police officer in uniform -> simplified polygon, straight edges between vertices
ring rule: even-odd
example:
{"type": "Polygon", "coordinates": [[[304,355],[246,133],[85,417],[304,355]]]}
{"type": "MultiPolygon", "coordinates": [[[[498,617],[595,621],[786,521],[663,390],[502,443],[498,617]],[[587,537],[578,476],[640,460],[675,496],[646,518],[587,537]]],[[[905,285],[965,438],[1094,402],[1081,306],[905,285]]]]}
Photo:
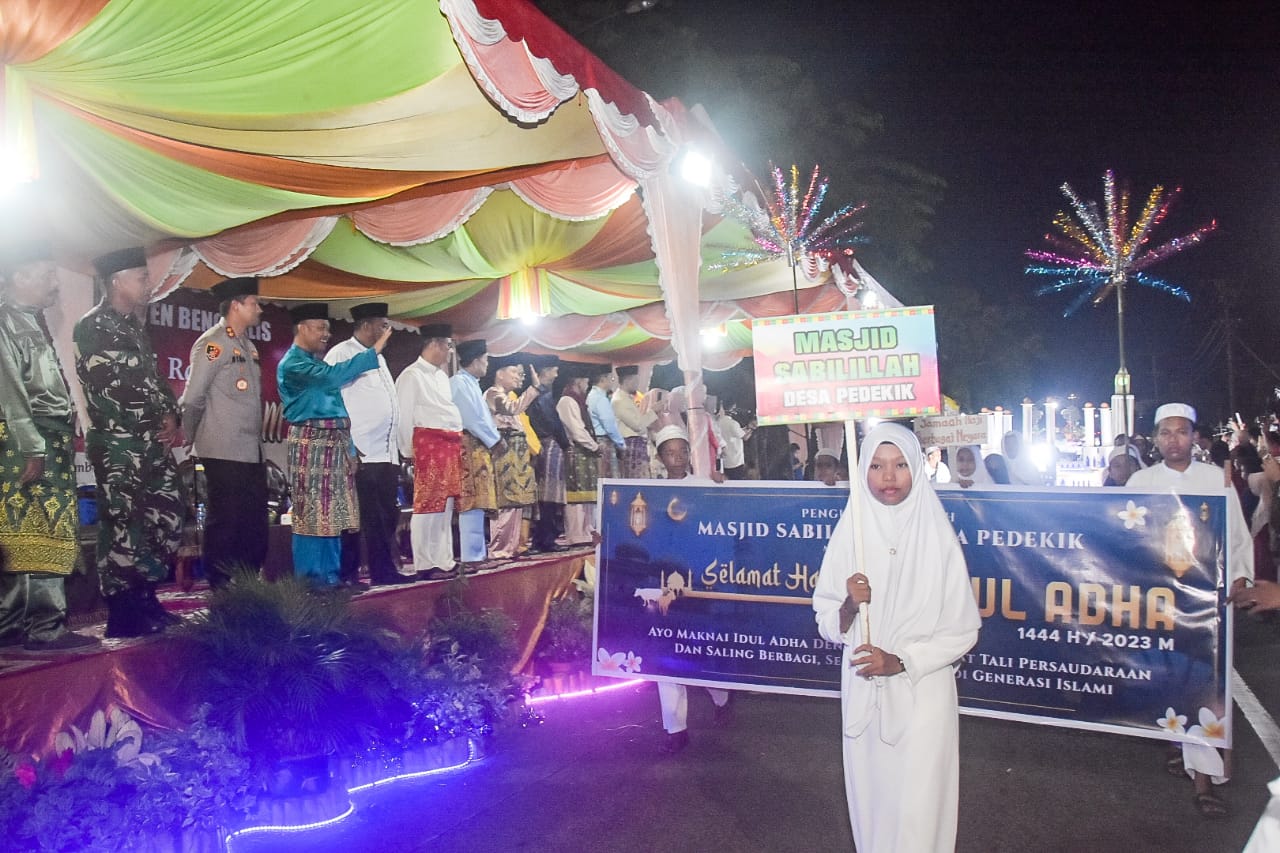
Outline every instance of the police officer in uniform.
{"type": "Polygon", "coordinates": [[[212,588],[223,586],[237,568],[260,570],[268,548],[268,525],[266,471],[262,450],[262,402],[259,352],[246,332],[261,320],[257,278],[232,278],[215,285],[210,291],[219,299],[222,320],[199,337],[190,351],[190,374],[180,403],[184,427],[204,467],[207,493],[200,496],[206,503],[203,556],[206,575],[212,588]]]}
{"type": "Polygon", "coordinates": [[[86,452],[95,474],[99,515],[97,565],[102,591],[108,605],[107,637],[133,637],[158,632],[176,618],[166,613],[156,597],[156,587],[165,577],[178,549],[185,508],[172,448],[186,444],[180,425],[177,400],[157,372],[156,358],[140,315],[148,303],[152,291],[142,247],[114,251],[93,261],[104,292],[102,300],[75,324],[76,371],[85,393],[90,424],[86,434],[86,452]]]}

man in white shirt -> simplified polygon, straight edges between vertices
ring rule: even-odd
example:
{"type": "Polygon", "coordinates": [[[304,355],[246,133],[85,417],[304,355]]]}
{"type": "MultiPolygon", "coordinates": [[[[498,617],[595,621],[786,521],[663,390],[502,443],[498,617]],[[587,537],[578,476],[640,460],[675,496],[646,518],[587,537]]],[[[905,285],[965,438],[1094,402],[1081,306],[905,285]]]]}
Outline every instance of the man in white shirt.
{"type": "MultiPolygon", "coordinates": [[[[342,387],[341,392],[351,423],[351,436],[359,457],[355,480],[359,508],[360,530],[343,532],[340,579],[343,584],[354,585],[358,579],[362,542],[367,555],[370,580],[373,585],[391,585],[409,582],[413,579],[400,574],[395,537],[399,514],[397,491],[399,472],[399,452],[397,444],[398,409],[395,386],[384,357],[379,353],[378,368],[366,371],[342,387]]],[[[372,302],[354,306],[351,310],[354,325],[352,337],[333,346],[323,359],[330,364],[341,363],[370,348],[390,325],[387,303],[372,302]]]]}
{"type": "MultiPolygon", "coordinates": [[[[1155,443],[1162,456],[1160,463],[1131,474],[1126,488],[1147,492],[1158,492],[1224,494],[1226,498],[1228,555],[1227,575],[1231,593],[1239,593],[1253,582],[1254,572],[1253,545],[1236,490],[1227,485],[1226,473],[1216,466],[1195,461],[1192,457],[1195,411],[1191,406],[1180,403],[1168,403],[1157,408],[1155,416],[1155,443]]],[[[1226,766],[1216,748],[1196,744],[1184,744],[1182,750],[1182,766],[1196,786],[1196,808],[1206,817],[1221,817],[1227,813],[1227,805],[1213,790],[1212,784],[1226,782],[1226,766]]],[[[1169,765],[1176,770],[1176,759],[1169,765]]]]}
{"type": "Polygon", "coordinates": [[[414,504],[410,530],[415,569],[426,579],[439,580],[454,577],[452,517],[456,501],[461,495],[462,459],[462,422],[460,412],[454,403],[446,365],[453,346],[451,327],[445,323],[421,326],[422,348],[420,357],[400,374],[395,384],[399,408],[398,441],[401,454],[414,460],[414,504]]]}
{"type": "Polygon", "coordinates": [[[942,460],[942,450],[937,446],[931,445],[925,449],[926,460],[925,471],[930,482],[936,484],[946,484],[951,482],[950,468],[942,460]]]}
{"type": "Polygon", "coordinates": [[[745,441],[751,432],[745,429],[720,405],[718,414],[717,423],[722,440],[722,460],[724,473],[727,479],[738,480],[746,479],[745,452],[745,441]]]}

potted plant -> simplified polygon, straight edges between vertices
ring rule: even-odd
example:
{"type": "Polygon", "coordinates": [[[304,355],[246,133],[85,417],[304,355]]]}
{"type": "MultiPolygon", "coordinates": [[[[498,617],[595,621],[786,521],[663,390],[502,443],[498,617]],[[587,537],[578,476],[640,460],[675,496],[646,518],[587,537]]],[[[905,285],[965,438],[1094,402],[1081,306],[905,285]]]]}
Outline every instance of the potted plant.
{"type": "Polygon", "coordinates": [[[537,644],[536,657],[546,665],[553,674],[560,675],[587,665],[591,659],[593,602],[581,593],[573,591],[551,602],[545,624],[537,644]]]}
{"type": "Polygon", "coordinates": [[[355,614],[346,596],[316,592],[302,580],[290,577],[269,584],[252,574],[240,573],[232,583],[214,593],[207,612],[188,621],[177,634],[189,664],[184,673],[194,703],[206,705],[207,722],[227,732],[236,750],[246,757],[267,798],[310,796],[327,802],[318,809],[346,809],[345,788],[329,797],[334,755],[363,751],[378,735],[408,717],[412,709],[394,690],[391,675],[398,654],[395,635],[355,614]]]}

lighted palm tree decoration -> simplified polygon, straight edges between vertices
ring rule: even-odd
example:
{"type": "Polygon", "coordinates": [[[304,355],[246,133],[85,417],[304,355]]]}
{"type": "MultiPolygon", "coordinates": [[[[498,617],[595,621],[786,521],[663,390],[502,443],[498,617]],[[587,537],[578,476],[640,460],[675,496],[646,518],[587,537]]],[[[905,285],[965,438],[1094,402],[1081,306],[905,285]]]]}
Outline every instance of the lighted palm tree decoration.
{"type": "Polygon", "coordinates": [[[824,258],[829,261],[840,255],[852,255],[854,245],[866,240],[855,233],[862,225],[855,217],[865,209],[865,204],[846,204],[822,219],[821,212],[830,180],[820,174],[820,166],[814,165],[806,190],[802,193],[797,166],[791,165],[788,175],[771,164],[774,192],[761,200],[762,206],[749,206],[736,196],[718,198],[722,212],[749,228],[754,245],[723,250],[719,260],[706,265],[708,270],[730,270],[746,267],[784,256],[792,271],[794,294],[798,304],[797,266],[806,255],[824,258]]]}
{"type": "Polygon", "coordinates": [[[1158,290],[1185,301],[1190,301],[1190,294],[1181,287],[1142,272],[1152,265],[1201,241],[1217,227],[1215,222],[1148,249],[1152,232],[1164,219],[1181,189],[1170,191],[1159,185],[1152,189],[1138,219],[1130,223],[1130,196],[1126,187],[1117,192],[1114,173],[1109,169],[1104,176],[1104,213],[1100,213],[1096,201],[1083,202],[1068,183],[1060,188],[1071,205],[1074,218],[1063,210],[1057,213],[1053,221],[1059,233],[1044,235],[1052,250],[1027,250],[1026,256],[1037,263],[1026,266],[1026,273],[1052,277],[1057,280],[1038,289],[1037,296],[1079,288],[1081,292],[1066,308],[1063,316],[1069,316],[1090,300],[1096,307],[1114,291],[1118,323],[1119,369],[1116,379],[1116,394],[1130,394],[1124,342],[1124,289],[1129,281],[1158,290]]]}

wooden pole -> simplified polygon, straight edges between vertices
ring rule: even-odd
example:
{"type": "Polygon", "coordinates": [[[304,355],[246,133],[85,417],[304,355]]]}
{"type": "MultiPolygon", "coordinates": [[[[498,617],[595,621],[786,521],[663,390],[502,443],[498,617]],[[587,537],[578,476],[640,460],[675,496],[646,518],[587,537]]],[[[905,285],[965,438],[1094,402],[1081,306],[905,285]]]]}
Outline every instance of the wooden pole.
{"type": "MultiPolygon", "coordinates": [[[[858,464],[857,420],[845,420],[845,439],[848,450],[851,495],[849,504],[853,517],[850,527],[853,540],[855,560],[858,571],[865,573],[864,539],[860,530],[862,494],[857,479],[860,475],[858,464]]],[[[868,603],[861,603],[858,608],[862,629],[862,643],[868,646],[871,642],[869,607],[868,603]]]]}

